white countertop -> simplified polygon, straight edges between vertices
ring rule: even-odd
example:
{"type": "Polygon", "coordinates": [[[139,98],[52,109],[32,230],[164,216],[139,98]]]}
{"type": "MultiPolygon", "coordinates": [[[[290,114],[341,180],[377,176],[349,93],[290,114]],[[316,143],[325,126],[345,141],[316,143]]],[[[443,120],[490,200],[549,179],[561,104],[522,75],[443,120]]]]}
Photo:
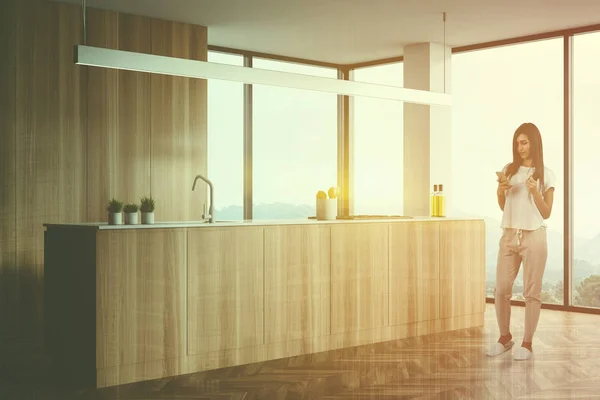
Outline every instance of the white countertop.
{"type": "Polygon", "coordinates": [[[369,223],[388,223],[392,222],[397,223],[407,222],[448,221],[474,221],[479,220],[483,221],[482,217],[426,217],[398,218],[383,219],[379,218],[370,219],[338,220],[296,219],[282,220],[252,220],[216,221],[213,224],[201,221],[160,221],[150,225],[109,225],[105,222],[75,223],[45,223],[43,227],[52,228],[60,227],[67,228],[86,228],[102,230],[137,229],[154,229],[177,228],[206,228],[252,226],[302,225],[321,224],[346,224],[369,223]]]}

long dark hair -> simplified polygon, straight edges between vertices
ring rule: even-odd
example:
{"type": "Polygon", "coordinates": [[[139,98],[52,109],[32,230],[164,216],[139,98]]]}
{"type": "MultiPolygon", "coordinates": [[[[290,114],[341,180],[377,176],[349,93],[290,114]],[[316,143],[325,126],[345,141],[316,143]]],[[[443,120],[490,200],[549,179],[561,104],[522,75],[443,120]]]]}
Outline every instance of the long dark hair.
{"type": "Polygon", "coordinates": [[[535,170],[533,176],[534,180],[539,180],[542,193],[544,193],[544,168],[543,147],[541,135],[539,130],[535,124],[527,122],[520,125],[514,133],[513,138],[512,145],[513,161],[507,167],[506,174],[509,178],[516,173],[523,162],[523,160],[519,154],[518,147],[517,138],[522,134],[526,135],[530,143],[530,154],[535,170]]]}

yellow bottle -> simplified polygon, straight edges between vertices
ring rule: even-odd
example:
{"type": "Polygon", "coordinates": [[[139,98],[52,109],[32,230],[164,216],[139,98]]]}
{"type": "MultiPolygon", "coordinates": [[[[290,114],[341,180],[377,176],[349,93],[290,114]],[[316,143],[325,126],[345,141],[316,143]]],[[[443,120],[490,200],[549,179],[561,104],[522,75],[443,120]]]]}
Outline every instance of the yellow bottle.
{"type": "Polygon", "coordinates": [[[437,199],[438,185],[434,185],[434,189],[431,195],[431,216],[434,217],[438,216],[438,201],[437,199]]]}
{"type": "Polygon", "coordinates": [[[439,184],[438,186],[439,190],[437,193],[436,200],[436,205],[437,215],[435,216],[441,217],[445,217],[445,197],[443,191],[443,184],[439,184]]]}

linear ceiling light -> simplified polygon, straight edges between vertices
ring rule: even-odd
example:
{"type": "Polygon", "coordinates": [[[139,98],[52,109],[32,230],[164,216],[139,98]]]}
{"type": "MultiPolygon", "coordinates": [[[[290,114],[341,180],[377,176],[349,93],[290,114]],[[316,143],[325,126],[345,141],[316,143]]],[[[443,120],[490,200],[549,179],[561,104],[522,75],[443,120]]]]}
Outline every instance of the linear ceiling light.
{"type": "Polygon", "coordinates": [[[358,96],[387,99],[413,103],[433,105],[451,105],[451,98],[449,94],[382,85],[328,78],[286,72],[266,70],[254,68],[146,54],[80,45],[76,45],[74,51],[75,64],[81,65],[185,77],[194,78],[233,81],[251,84],[267,85],[333,93],[341,95],[358,96]]]}

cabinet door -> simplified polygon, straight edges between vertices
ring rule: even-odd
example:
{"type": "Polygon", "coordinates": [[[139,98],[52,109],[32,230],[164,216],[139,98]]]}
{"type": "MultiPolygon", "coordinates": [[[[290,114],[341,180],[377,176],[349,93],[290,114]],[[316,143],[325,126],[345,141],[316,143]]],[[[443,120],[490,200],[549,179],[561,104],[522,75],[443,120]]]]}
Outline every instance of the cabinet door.
{"type": "Polygon", "coordinates": [[[185,295],[186,289],[185,272],[185,229],[134,229],[102,231],[97,234],[96,245],[97,274],[96,289],[96,336],[97,368],[139,363],[185,356],[185,340],[181,334],[185,329],[185,295]]]}
{"type": "Polygon", "coordinates": [[[289,226],[266,226],[265,232],[265,344],[320,337],[330,334],[330,227],[321,225],[289,226]]]}
{"type": "Polygon", "coordinates": [[[190,229],[188,233],[188,348],[189,354],[195,354],[261,345],[264,341],[263,328],[264,287],[263,274],[263,227],[229,227],[225,228],[204,228],[190,229]]]}
{"type": "Polygon", "coordinates": [[[439,256],[439,223],[435,222],[393,223],[390,228],[390,326],[439,319],[439,269],[440,265],[439,256]]]}
{"type": "Polygon", "coordinates": [[[485,312],[485,221],[452,221],[441,223],[440,228],[440,316],[444,318],[481,313],[485,312]]]}
{"type": "Polygon", "coordinates": [[[332,334],[382,327],[388,325],[388,244],[388,233],[389,225],[382,223],[349,224],[331,225],[331,286],[332,290],[331,325],[332,334]]]}

